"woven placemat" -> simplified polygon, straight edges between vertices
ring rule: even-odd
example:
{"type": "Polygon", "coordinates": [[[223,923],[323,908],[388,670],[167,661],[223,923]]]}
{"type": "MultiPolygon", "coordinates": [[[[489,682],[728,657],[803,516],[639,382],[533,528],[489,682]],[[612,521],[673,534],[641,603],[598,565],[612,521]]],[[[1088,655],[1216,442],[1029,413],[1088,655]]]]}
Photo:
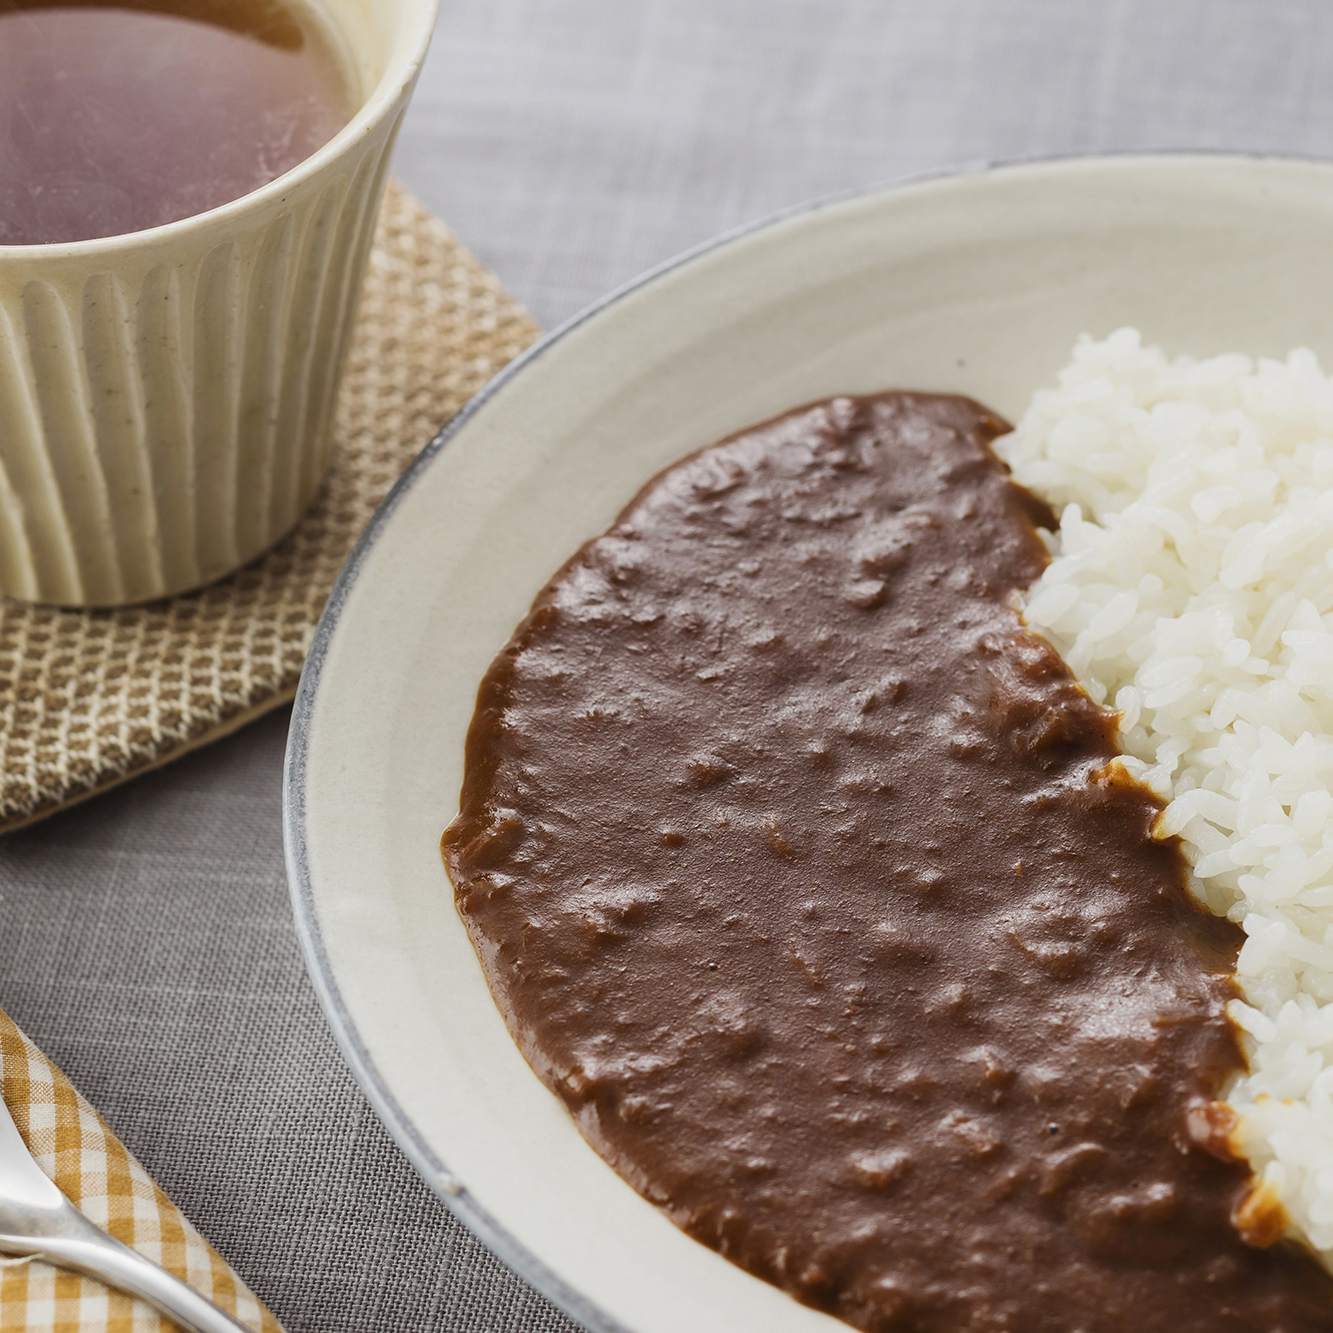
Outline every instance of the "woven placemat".
{"type": "Polygon", "coordinates": [[[401,470],[473,393],[536,337],[538,330],[524,311],[438,221],[402,188],[391,183],[383,205],[339,406],[336,462],[314,505],[297,529],[274,550],[226,580],[196,593],[129,609],[74,611],[4,601],[0,612],[0,833],[34,821],[220,737],[293,697],[308,645],[331,586],[355,539],[401,470]]]}

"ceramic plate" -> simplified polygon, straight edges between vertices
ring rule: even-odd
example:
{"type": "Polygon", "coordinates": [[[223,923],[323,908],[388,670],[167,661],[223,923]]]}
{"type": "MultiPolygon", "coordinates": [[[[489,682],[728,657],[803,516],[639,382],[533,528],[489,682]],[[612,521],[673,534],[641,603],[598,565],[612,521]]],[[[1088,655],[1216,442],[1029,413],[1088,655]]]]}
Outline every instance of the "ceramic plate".
{"type": "Polygon", "coordinates": [[[966,392],[1012,418],[1065,361],[1076,335],[1133,324],[1169,351],[1282,353],[1304,343],[1333,365],[1333,167],[1286,160],[1165,155],[1055,161],[932,179],[817,205],[724,239],[647,276],[537,345],[482,393],[410,467],[351,556],[323,618],[302,680],[287,759],[286,826],[290,881],[307,961],[331,1024],[368,1096],[425,1179],[509,1263],[590,1329],[651,1333],[808,1333],[845,1327],[798,1304],[686,1237],[603,1164],[509,1039],[452,902],[437,843],[457,808],[465,735],[481,675],[547,579],[583,541],[601,532],[649,475],[690,450],[808,399],[894,388],[966,392]]]}

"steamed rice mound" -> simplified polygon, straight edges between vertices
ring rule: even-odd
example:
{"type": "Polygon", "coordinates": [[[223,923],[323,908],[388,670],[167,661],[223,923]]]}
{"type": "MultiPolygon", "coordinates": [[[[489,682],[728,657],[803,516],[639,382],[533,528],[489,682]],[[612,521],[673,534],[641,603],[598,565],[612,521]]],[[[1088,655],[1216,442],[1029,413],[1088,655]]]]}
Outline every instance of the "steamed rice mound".
{"type": "Polygon", "coordinates": [[[1025,600],[1025,619],[1052,640],[1093,698],[1119,710],[1126,765],[1168,801],[1158,832],[1181,835],[1197,892],[1213,910],[1240,923],[1248,937],[1237,964],[1244,1000],[1232,1002],[1232,1018],[1245,1032],[1252,1070],[1233,1084],[1227,1098],[1242,1118],[1241,1139],[1256,1171],[1285,1203],[1295,1228],[1333,1262],[1333,720],[1333,385],[1309,350],[1297,349],[1281,362],[1230,354],[1203,360],[1168,358],[1129,328],[1099,342],[1083,336],[1055,388],[1038,392],[1014,433],[996,443],[1018,481],[1048,500],[1060,515],[1049,568],[1025,600]]]}

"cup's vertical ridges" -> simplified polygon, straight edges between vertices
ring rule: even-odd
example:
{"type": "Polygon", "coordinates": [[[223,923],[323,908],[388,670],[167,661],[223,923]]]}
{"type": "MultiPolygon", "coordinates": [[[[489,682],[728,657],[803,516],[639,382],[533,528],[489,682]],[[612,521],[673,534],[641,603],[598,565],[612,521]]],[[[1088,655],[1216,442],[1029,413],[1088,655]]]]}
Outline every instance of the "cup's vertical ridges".
{"type": "MultiPolygon", "coordinates": [[[[175,267],[162,263],[148,272],[138,303],[136,342],[144,405],[144,446],[153,483],[152,505],[156,518],[163,583],[167,569],[196,583],[200,578],[197,521],[197,460],[191,387],[193,321],[186,317],[187,303],[194,295],[182,296],[182,275],[175,267]]],[[[195,274],[186,278],[193,289],[195,274]]]]}
{"type": "Polygon", "coordinates": [[[364,219],[369,184],[375,173],[375,156],[372,152],[362,159],[350,181],[330,258],[331,280],[327,298],[331,312],[319,329],[314,351],[311,393],[315,413],[311,424],[312,446],[303,456],[297,485],[298,495],[306,497],[312,495],[327,466],[327,452],[331,439],[330,423],[335,405],[334,389],[340,374],[344,335],[354,319],[355,292],[352,286],[357,259],[357,239],[366,225],[364,219]]]}
{"type": "Polygon", "coordinates": [[[262,239],[247,278],[250,325],[244,351],[237,445],[237,487],[246,500],[236,508],[236,548],[242,561],[263,550],[267,542],[281,396],[291,329],[291,311],[298,218],[290,211],[262,239]]]}
{"type": "MultiPolygon", "coordinates": [[[[129,601],[150,597],[163,586],[163,566],[151,460],[147,449],[143,376],[140,371],[135,323],[120,282],[111,274],[101,274],[90,278],[84,287],[81,310],[83,358],[91,408],[90,422],[106,495],[110,539],[115,548],[122,580],[120,595],[129,601]]],[[[136,304],[142,308],[142,294],[136,304]]]]}
{"type": "Polygon", "coordinates": [[[2,459],[0,459],[0,576],[9,580],[9,585],[22,590],[36,589],[37,582],[32,549],[26,538],[25,516],[22,503],[11,482],[2,459]]]}
{"type": "Polygon", "coordinates": [[[310,447],[302,454],[300,488],[303,503],[308,503],[331,461],[333,444],[332,419],[336,404],[336,387],[348,352],[359,294],[370,253],[374,224],[382,198],[394,144],[406,110],[398,114],[384,141],[366,153],[356,171],[346,199],[331,266],[336,275],[337,314],[322,322],[315,362],[323,374],[312,385],[312,402],[318,407],[310,447]]]}
{"type": "Polygon", "coordinates": [[[99,457],[82,342],[81,293],[62,293],[51,283],[35,280],[25,283],[21,299],[25,331],[45,445],[59,489],[63,519],[69,531],[77,568],[72,600],[100,603],[123,602],[125,595],[107,488],[99,457]]]}
{"type": "Polygon", "coordinates": [[[287,354],[287,383],[278,425],[278,438],[288,444],[284,452],[275,457],[268,526],[274,531],[286,531],[297,521],[309,497],[300,490],[301,461],[311,446],[311,422],[319,416],[318,404],[311,401],[315,375],[313,363],[325,297],[331,285],[330,271],[338,230],[338,222],[345,209],[348,187],[346,177],[333,181],[314,204],[307,222],[296,271],[287,354]]]}
{"type": "Polygon", "coordinates": [[[194,430],[196,560],[201,580],[216,577],[240,564],[235,540],[238,468],[238,434],[244,345],[248,314],[247,303],[248,287],[243,281],[243,261],[239,245],[228,241],[205,254],[195,282],[195,297],[190,319],[193,330],[192,422],[194,430]]]}
{"type": "Polygon", "coordinates": [[[0,577],[4,587],[25,598],[36,599],[44,593],[37,570],[46,571],[46,581],[60,594],[72,598],[77,595],[78,575],[72,536],[65,521],[58,485],[47,453],[20,310],[13,312],[0,300],[0,417],[9,427],[0,433],[0,464],[6,480],[5,533],[0,577]]]}

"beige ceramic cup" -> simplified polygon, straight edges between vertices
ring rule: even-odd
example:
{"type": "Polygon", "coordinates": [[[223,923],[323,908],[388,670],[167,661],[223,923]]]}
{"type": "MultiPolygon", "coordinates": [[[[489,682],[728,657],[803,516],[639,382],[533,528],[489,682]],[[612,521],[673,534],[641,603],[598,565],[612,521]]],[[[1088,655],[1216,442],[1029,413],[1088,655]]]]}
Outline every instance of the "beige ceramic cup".
{"type": "Polygon", "coordinates": [[[332,413],[392,146],[430,39],[438,0],[318,0],[347,58],[361,109],[335,138],[299,166],[256,192],[204,214],[135,234],[67,244],[0,247],[0,592],[26,600],[74,606],[115,606],[189,590],[231,572],[274,544],[291,529],[311,501],[330,462],[332,413]]]}

